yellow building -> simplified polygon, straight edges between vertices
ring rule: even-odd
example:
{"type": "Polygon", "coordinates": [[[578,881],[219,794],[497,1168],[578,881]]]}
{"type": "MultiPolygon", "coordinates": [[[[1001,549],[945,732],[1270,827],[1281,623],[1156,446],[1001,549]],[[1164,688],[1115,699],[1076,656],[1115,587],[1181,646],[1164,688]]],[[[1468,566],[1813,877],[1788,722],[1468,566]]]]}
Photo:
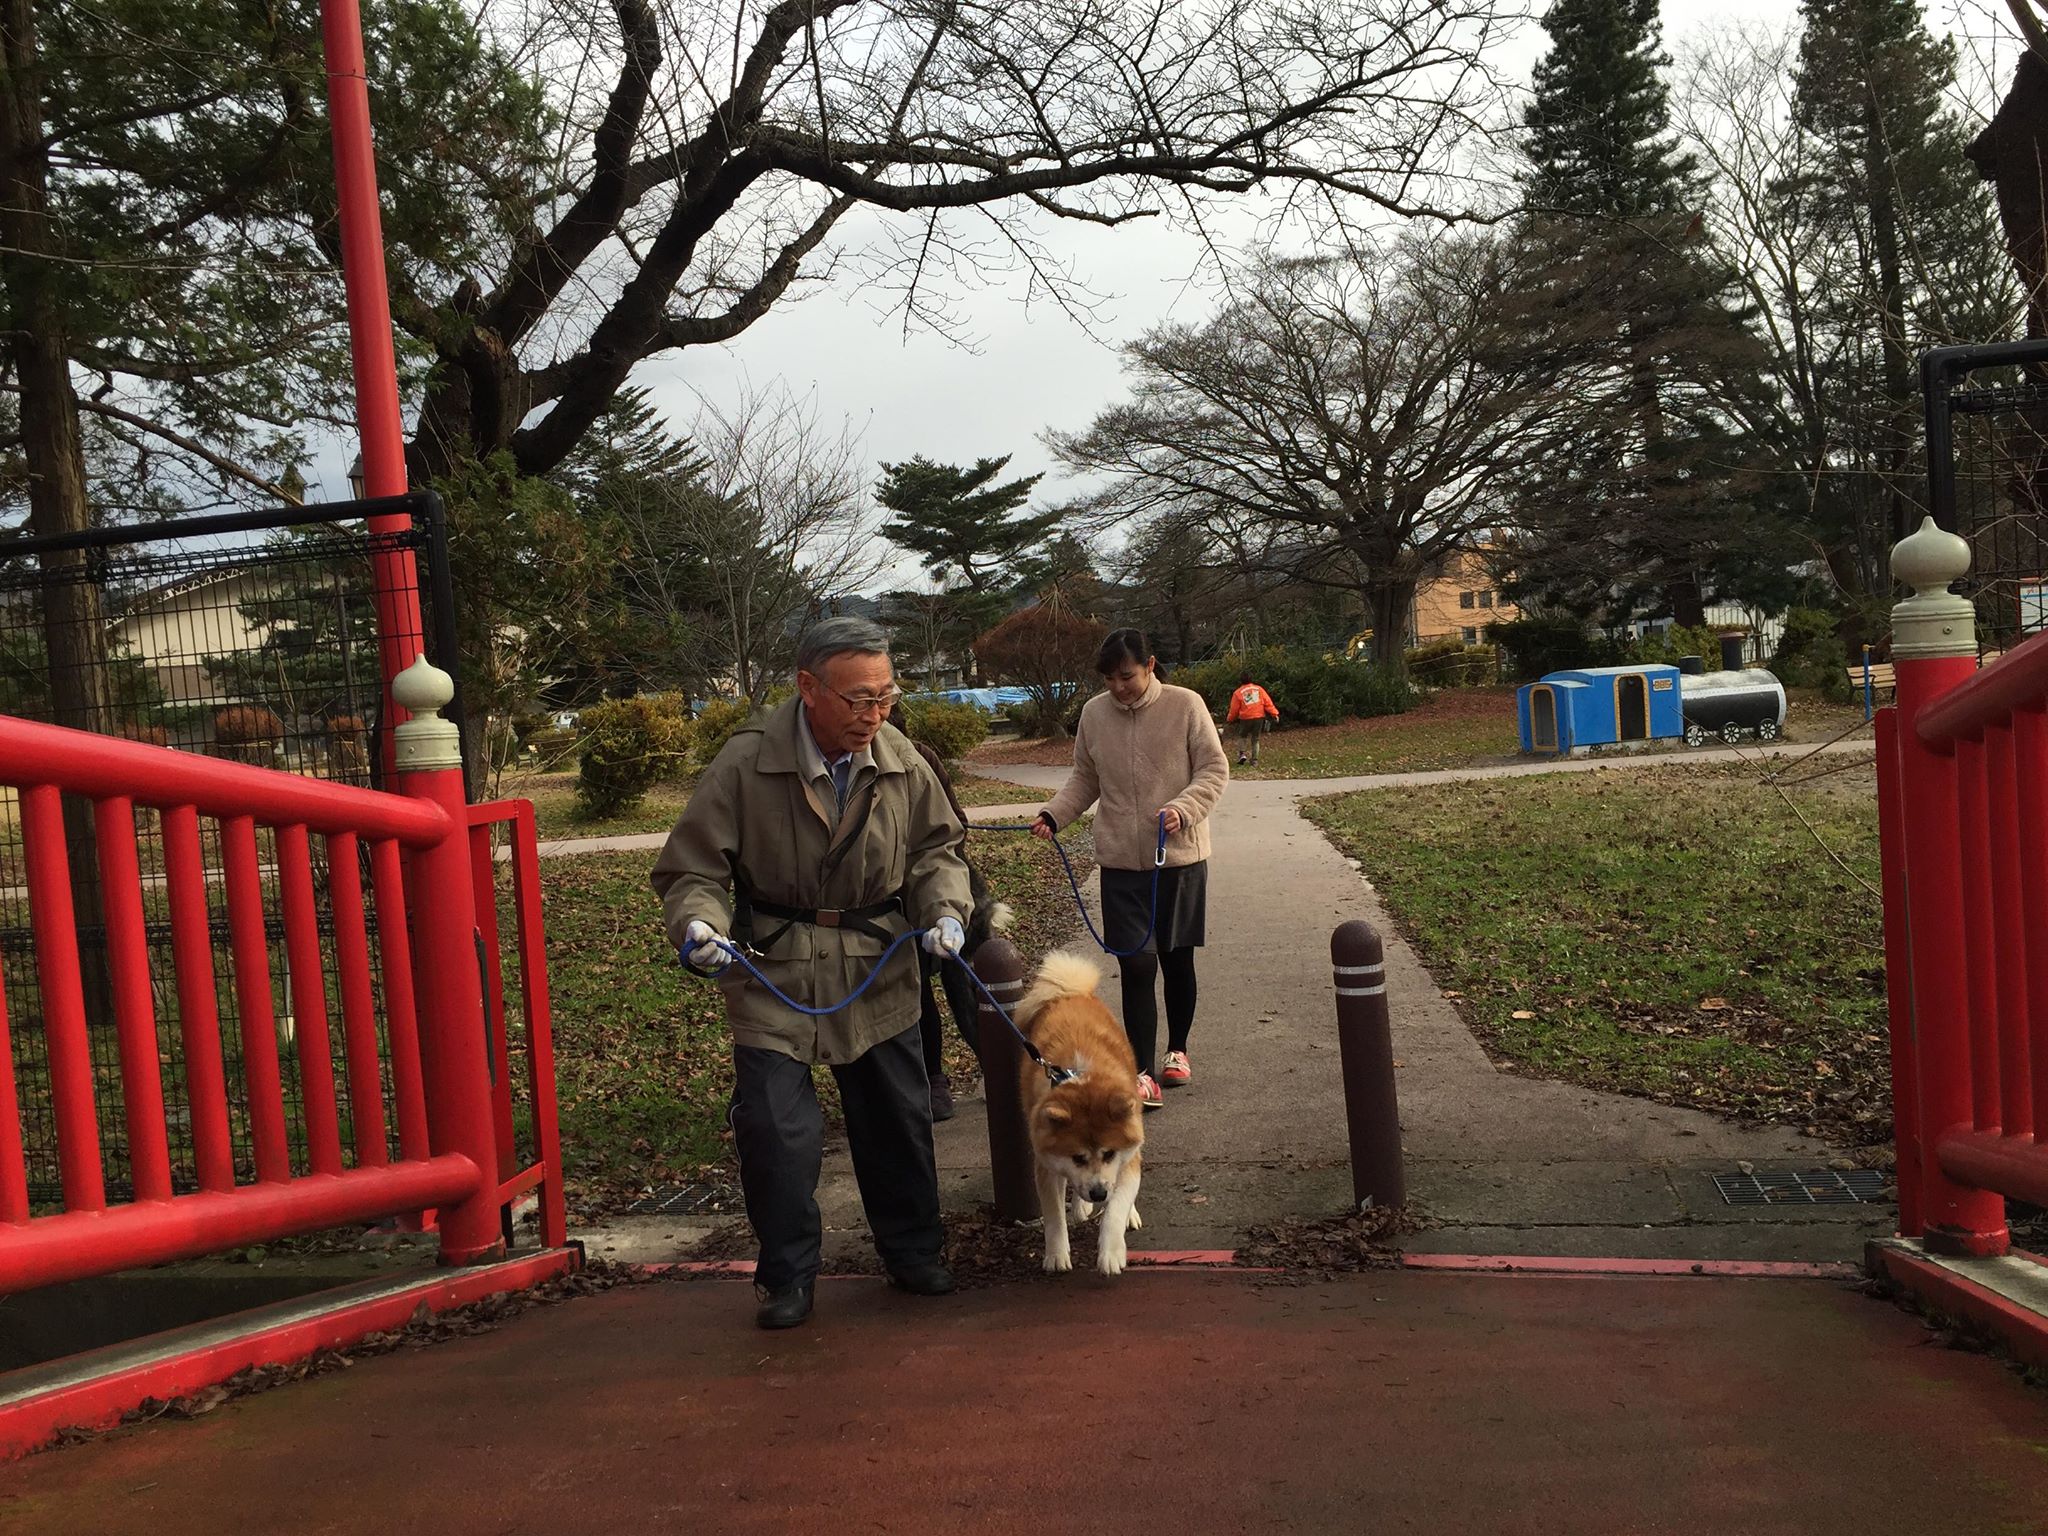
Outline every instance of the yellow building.
{"type": "Polygon", "coordinates": [[[1446,558],[1437,574],[1419,583],[1410,617],[1411,644],[1419,646],[1454,638],[1469,644],[1482,643],[1487,624],[1515,620],[1519,610],[1502,596],[1482,554],[1462,551],[1446,558]]]}

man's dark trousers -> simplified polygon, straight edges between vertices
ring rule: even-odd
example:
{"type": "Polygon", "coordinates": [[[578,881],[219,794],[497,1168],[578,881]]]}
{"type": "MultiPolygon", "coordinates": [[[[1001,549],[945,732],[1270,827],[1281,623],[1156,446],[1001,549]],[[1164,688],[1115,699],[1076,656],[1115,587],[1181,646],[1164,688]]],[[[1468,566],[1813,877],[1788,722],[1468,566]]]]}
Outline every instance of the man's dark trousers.
{"type": "MultiPolygon", "coordinates": [[[[943,1249],[927,1078],[922,1060],[919,1029],[916,1023],[870,1049],[853,1062],[831,1068],[839,1087],[856,1176],[869,1226],[882,1261],[891,1269],[939,1260],[943,1249]]],[[[736,1085],[730,1111],[748,1216],[761,1245],[755,1281],[770,1292],[813,1278],[820,1264],[821,1221],[815,1195],[822,1159],[822,1121],[809,1066],[773,1049],[736,1045],[736,1085]]]]}

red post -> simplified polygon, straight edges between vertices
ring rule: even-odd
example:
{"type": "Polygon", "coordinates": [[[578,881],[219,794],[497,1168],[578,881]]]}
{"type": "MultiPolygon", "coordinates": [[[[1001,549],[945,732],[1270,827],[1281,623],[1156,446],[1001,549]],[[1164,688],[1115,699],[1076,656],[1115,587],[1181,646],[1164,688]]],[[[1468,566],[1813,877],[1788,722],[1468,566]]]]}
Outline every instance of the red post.
{"type": "Polygon", "coordinates": [[[2028,960],[2023,883],[2019,860],[2020,831],[2014,728],[2009,724],[1986,728],[1984,739],[1988,807],[1993,926],[1990,949],[1993,957],[1996,1015],[1998,1022],[1998,1079],[2000,1090],[2000,1128],[2006,1136],[2029,1137],[2033,1131],[2033,1103],[2027,1020],[2028,960]]]}
{"type": "Polygon", "coordinates": [[[234,1188],[235,1173],[229,1123],[205,869],[196,811],[188,804],[162,811],[166,883],[170,910],[187,1094],[199,1186],[204,1191],[222,1192],[234,1188]]]}
{"type": "Polygon", "coordinates": [[[541,1195],[541,1233],[544,1246],[559,1247],[566,1242],[566,1221],[556,1097],[551,1015],[534,811],[530,801],[519,801],[514,827],[513,857],[521,981],[528,1040],[529,1088],[536,1158],[547,1171],[541,1195]]]}
{"type": "Polygon", "coordinates": [[[1903,810],[1901,805],[1898,716],[1895,706],[1877,712],[1875,726],[1884,944],[1889,1027],[1899,1231],[1905,1237],[1919,1237],[1924,1229],[1920,1184],[1924,1153],[1919,1123],[1917,1038],[1912,1014],[1911,947],[1907,928],[1903,810]]]}
{"type": "Polygon", "coordinates": [[[1929,520],[1892,551],[1893,573],[1915,593],[1893,608],[1893,625],[1907,920],[1912,949],[1912,1009],[1916,1039],[1917,1119],[1921,1142],[1920,1176],[1926,1244],[1937,1251],[1978,1255],[2001,1254],[2010,1245],[2001,1196],[1956,1182],[1942,1167],[1939,1150],[1943,1137],[1972,1132],[1974,1117],[1963,861],[1960,840],[1958,767],[1953,750],[1928,746],[1917,729],[1920,714],[1975,673],[1974,607],[1948,589],[1968,568],[1968,545],[1929,520]]]}
{"type": "MultiPolygon", "coordinates": [[[[389,303],[360,12],[357,0],[321,0],[331,131],[354,381],[366,495],[373,498],[403,495],[408,488],[402,422],[389,303]]],[[[390,682],[420,654],[423,633],[416,563],[411,549],[374,551],[372,561],[386,723],[395,724],[406,717],[390,693],[390,682]]],[[[372,533],[405,532],[410,516],[397,512],[368,520],[372,533]]]]}
{"type": "Polygon", "coordinates": [[[491,1084],[485,1046],[485,1009],[475,950],[477,932],[459,732],[436,712],[454,696],[451,679],[421,657],[393,682],[393,698],[413,715],[394,731],[400,793],[438,806],[447,819],[443,836],[415,851],[412,860],[414,978],[419,1015],[421,1060],[432,1152],[465,1156],[485,1175],[477,1192],[438,1213],[442,1261],[459,1264],[495,1259],[504,1253],[497,1197],[498,1163],[491,1084]]]}
{"type": "Polygon", "coordinates": [[[2048,708],[2037,702],[2013,711],[2013,730],[2018,816],[2018,836],[2015,856],[2019,865],[2023,900],[2023,928],[2028,940],[2026,993],[2022,1013],[2028,1023],[2031,1096],[2037,1118],[2048,1113],[2048,953],[2039,947],[2048,932],[2048,708]]]}
{"type": "Polygon", "coordinates": [[[134,803],[122,796],[95,801],[94,819],[133,1188],[136,1200],[169,1200],[172,1192],[156,1019],[135,840],[134,803]]]}
{"type": "Polygon", "coordinates": [[[1979,1130],[1998,1130],[2001,1124],[1999,1024],[1992,873],[1992,856],[1986,746],[1982,735],[1957,741],[1953,748],[1957,793],[1957,836],[1961,871],[1969,1033],[1969,1074],[1972,1127],[1979,1130]]]}
{"type": "Polygon", "coordinates": [[[417,1012],[402,863],[398,844],[387,838],[372,844],[371,861],[398,1140],[402,1160],[423,1160],[428,1154],[427,1116],[421,1072],[417,1012]]]}
{"type": "Polygon", "coordinates": [[[4,988],[0,988],[0,1225],[27,1222],[29,1212],[24,1145],[8,1025],[4,988]]]}
{"type": "Polygon", "coordinates": [[[327,841],[329,881],[335,933],[335,957],[342,1013],[347,1083],[356,1166],[381,1166],[389,1161],[382,1097],[375,1008],[359,858],[359,840],[354,834],[331,834],[327,841]]]}
{"type": "Polygon", "coordinates": [[[97,1211],[105,1209],[105,1185],[99,1147],[93,1073],[77,947],[72,893],[59,790],[46,784],[23,788],[20,803],[27,881],[64,1203],[68,1211],[97,1211]]]}
{"type": "Polygon", "coordinates": [[[343,1166],[316,900],[313,887],[308,833],[302,824],[278,826],[274,834],[284,924],[290,995],[295,1023],[293,1037],[300,1070],[302,1116],[307,1142],[309,1170],[316,1174],[339,1174],[343,1166]]]}
{"type": "Polygon", "coordinates": [[[252,1144],[258,1180],[277,1183],[291,1178],[288,1136],[283,1111],[282,1084],[271,982],[261,874],[254,823],[249,816],[231,816],[221,819],[221,839],[239,1033],[252,1144]]]}

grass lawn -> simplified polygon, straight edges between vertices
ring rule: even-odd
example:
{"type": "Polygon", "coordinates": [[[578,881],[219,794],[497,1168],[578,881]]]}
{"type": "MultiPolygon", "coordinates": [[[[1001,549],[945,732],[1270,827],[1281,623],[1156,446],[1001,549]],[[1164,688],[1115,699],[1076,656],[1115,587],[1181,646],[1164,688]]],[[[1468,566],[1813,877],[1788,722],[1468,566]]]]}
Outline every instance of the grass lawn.
{"type": "MultiPolygon", "coordinates": [[[[1306,779],[1486,766],[1519,759],[1515,691],[1512,687],[1440,690],[1404,714],[1347,720],[1330,726],[1280,730],[1263,738],[1259,767],[1236,767],[1236,743],[1226,735],[1225,744],[1233,759],[1233,777],[1249,779],[1306,779]]],[[[1831,705],[1810,690],[1790,692],[1785,737],[1787,741],[1821,743],[1862,724],[1862,708],[1831,705]]],[[[1009,740],[987,743],[969,756],[977,765],[1030,764],[1062,767],[1072,763],[1071,741],[1009,740]]],[[[1666,751],[1688,751],[1674,742],[1666,751]]]]}
{"type": "MultiPolygon", "coordinates": [[[[710,1171],[730,1176],[730,1145],[723,1117],[732,1084],[728,1036],[715,987],[682,971],[664,940],[658,906],[647,882],[648,854],[624,853],[549,859],[544,866],[545,903],[566,1188],[572,1208],[584,1217],[616,1211],[656,1185],[687,1182],[710,1171]]],[[[1028,954],[1055,947],[1079,929],[1063,874],[1050,851],[1027,837],[974,838],[972,854],[995,890],[1018,908],[1018,925],[1009,936],[1028,954]]],[[[972,1055],[949,1027],[947,1065],[957,1087],[977,1071],[972,1055]]],[[[819,1083],[828,1118],[837,1116],[831,1074],[820,1068],[819,1083]]]]}
{"type": "MultiPolygon", "coordinates": [[[[1733,1115],[1806,1126],[1847,1146],[1882,1143],[1891,1131],[1880,901],[1830,860],[1784,802],[1746,766],[1699,765],[1625,774],[1577,774],[1358,793],[1310,801],[1303,809],[1362,869],[1495,1060],[1534,1073],[1733,1115]]],[[[1878,883],[1878,842],[1872,773],[1864,763],[1788,791],[1825,839],[1865,881],[1878,883]]]]}

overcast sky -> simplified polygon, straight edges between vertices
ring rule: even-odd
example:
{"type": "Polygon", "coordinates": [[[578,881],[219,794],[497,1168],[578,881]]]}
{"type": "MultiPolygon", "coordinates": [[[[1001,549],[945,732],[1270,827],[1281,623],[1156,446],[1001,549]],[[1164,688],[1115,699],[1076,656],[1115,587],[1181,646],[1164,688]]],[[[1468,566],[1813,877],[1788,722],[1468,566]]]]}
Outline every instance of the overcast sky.
{"type": "MultiPolygon", "coordinates": [[[[747,391],[783,387],[812,401],[821,422],[835,430],[844,421],[860,440],[870,469],[920,453],[940,461],[965,462],[982,455],[1013,454],[1011,473],[1053,471],[1039,489],[1040,502],[1062,494],[1057,469],[1037,437],[1044,428],[1078,429],[1124,392],[1115,346],[1165,319],[1199,320],[1214,306],[1214,289],[1189,280],[1201,265],[1195,239],[1144,223],[1112,230],[1049,218],[1039,226],[1103,303],[1086,327],[1049,302],[1026,303],[1022,282],[954,293],[955,308],[972,348],[928,331],[909,332],[851,283],[835,283],[778,308],[724,347],[698,347],[645,364],[636,374],[684,430],[705,400],[728,407],[747,391]]],[[[1681,52],[1689,34],[1706,25],[1790,20],[1797,0],[1663,0],[1666,51],[1681,52]]],[[[1980,0],[1929,0],[1928,13],[1938,31],[1951,30],[1961,7],[1965,27],[1981,35],[1991,30],[1980,0]]],[[[1544,44],[1543,33],[1532,23],[1497,62],[1522,80],[1544,44]]]]}

